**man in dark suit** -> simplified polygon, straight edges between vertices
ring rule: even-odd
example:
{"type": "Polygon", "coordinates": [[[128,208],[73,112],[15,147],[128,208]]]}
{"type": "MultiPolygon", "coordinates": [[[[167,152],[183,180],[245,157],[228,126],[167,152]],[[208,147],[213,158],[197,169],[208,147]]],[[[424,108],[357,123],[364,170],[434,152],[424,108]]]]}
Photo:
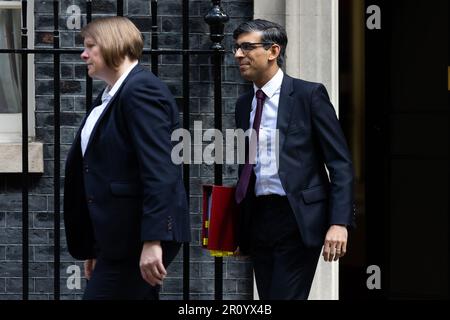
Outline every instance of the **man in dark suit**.
{"type": "Polygon", "coordinates": [[[181,167],[171,162],[171,132],[179,127],[179,113],[173,97],[166,86],[148,70],[137,63],[143,48],[142,36],[132,22],[122,17],[96,19],[81,30],[85,48],[80,58],[86,62],[90,76],[105,81],[106,87],[97,98],[82,123],[67,157],[65,176],[64,205],[64,217],[68,248],[71,255],[78,259],[85,259],[85,273],[89,280],[83,299],[157,299],[159,286],[167,274],[166,269],[179,250],[181,243],[190,240],[189,216],[186,197],[181,174],[181,167]]]}
{"type": "Polygon", "coordinates": [[[353,172],[350,154],[334,109],[323,85],[289,77],[282,70],[287,42],[286,32],[280,25],[264,20],[254,20],[241,24],[234,32],[235,45],[233,50],[243,78],[253,82],[253,90],[241,96],[236,103],[235,118],[237,128],[253,131],[246,149],[246,163],[240,165],[236,196],[237,203],[241,203],[242,214],[239,244],[241,252],[250,254],[253,261],[258,293],[262,299],[307,299],[309,293],[322,246],[325,261],[337,260],[346,253],[347,237],[347,227],[353,225],[354,208],[353,203],[353,172]],[[329,172],[328,178],[325,165],[329,172]]]}

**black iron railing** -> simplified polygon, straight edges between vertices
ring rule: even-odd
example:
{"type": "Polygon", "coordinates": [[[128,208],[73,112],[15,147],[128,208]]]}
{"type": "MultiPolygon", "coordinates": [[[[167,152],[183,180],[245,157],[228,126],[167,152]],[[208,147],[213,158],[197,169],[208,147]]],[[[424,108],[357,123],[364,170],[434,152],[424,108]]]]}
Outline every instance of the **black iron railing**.
{"type": "MultiPolygon", "coordinates": [[[[54,84],[53,88],[54,108],[54,217],[54,300],[60,300],[60,179],[61,173],[60,158],[60,54],[81,54],[81,49],[60,49],[60,31],[58,26],[59,16],[59,1],[53,1],[53,19],[54,23],[53,38],[53,48],[46,48],[28,49],[27,8],[27,1],[22,1],[22,10],[21,49],[0,49],[0,54],[20,54],[22,62],[22,193],[22,254],[23,300],[29,300],[29,203],[28,199],[29,187],[28,152],[28,54],[53,54],[53,72],[54,84]]],[[[221,70],[223,58],[225,51],[221,43],[224,37],[224,24],[228,21],[228,17],[221,8],[221,0],[212,0],[212,7],[205,17],[205,21],[210,27],[210,37],[213,43],[210,50],[193,50],[189,48],[189,0],[182,0],[182,9],[183,35],[182,48],[173,50],[158,50],[157,0],[151,0],[149,3],[151,10],[151,49],[143,51],[143,55],[150,55],[152,72],[158,75],[158,56],[163,55],[182,55],[183,128],[189,130],[190,114],[189,102],[190,92],[189,87],[190,55],[208,55],[212,57],[214,74],[214,119],[215,129],[222,130],[222,99],[221,70]]],[[[189,243],[184,243],[183,248],[183,298],[188,301],[190,292],[189,287],[189,259],[189,243]]],[[[223,288],[223,263],[222,258],[215,258],[215,300],[222,300],[223,288]]],[[[86,111],[92,104],[92,93],[93,89],[92,80],[86,73],[86,111]]],[[[218,185],[222,184],[222,164],[214,164],[214,183],[218,185]]],[[[189,164],[184,164],[183,169],[184,184],[188,195],[190,195],[189,181],[190,177],[189,164]]],[[[86,20],[88,24],[92,19],[92,0],[86,0],[86,20]]],[[[123,16],[124,0],[117,0],[117,16],[123,16]]]]}

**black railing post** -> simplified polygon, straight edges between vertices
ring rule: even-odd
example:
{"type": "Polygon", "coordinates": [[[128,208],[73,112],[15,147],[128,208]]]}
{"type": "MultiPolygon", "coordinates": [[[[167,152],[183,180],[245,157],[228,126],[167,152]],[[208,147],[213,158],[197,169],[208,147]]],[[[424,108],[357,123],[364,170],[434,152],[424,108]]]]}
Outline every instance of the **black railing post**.
{"type": "MultiPolygon", "coordinates": [[[[182,6],[183,26],[183,50],[187,50],[183,52],[183,128],[189,131],[190,115],[190,92],[189,88],[190,74],[190,62],[188,50],[189,50],[189,0],[183,0],[182,6]]],[[[189,300],[190,284],[190,249],[189,242],[183,244],[183,300],[189,300]]],[[[183,168],[183,179],[188,201],[188,208],[190,208],[190,166],[188,163],[184,163],[183,168]]]]}
{"type": "MultiPolygon", "coordinates": [[[[93,82],[92,78],[88,75],[88,71],[86,68],[86,111],[90,110],[92,106],[92,100],[93,82]]],[[[92,19],[92,0],[86,0],[86,17],[87,23],[90,23],[92,19]]]]}
{"type": "MultiPolygon", "coordinates": [[[[26,51],[21,53],[22,67],[22,80],[21,78],[22,86],[22,278],[22,290],[23,300],[28,300],[29,296],[29,215],[28,188],[29,182],[28,151],[28,55],[26,51]]],[[[22,27],[21,42],[22,49],[28,49],[27,8],[27,0],[22,1],[22,27]]]]}
{"type": "MultiPolygon", "coordinates": [[[[60,300],[60,54],[56,50],[54,53],[54,63],[53,67],[54,75],[54,143],[54,300],[60,300]]],[[[60,45],[59,28],[59,16],[58,12],[59,8],[59,1],[53,1],[53,16],[54,22],[53,45],[53,49],[59,49],[60,45]]]]}
{"type": "Polygon", "coordinates": [[[151,47],[152,51],[151,56],[151,68],[152,72],[156,75],[158,75],[158,53],[157,53],[152,50],[157,50],[158,48],[158,36],[157,9],[157,0],[151,0],[151,21],[152,19],[151,28],[151,47]]]}
{"type": "Polygon", "coordinates": [[[123,0],[117,0],[117,16],[123,16],[124,12],[123,7],[124,9],[124,4],[123,0]]]}
{"type": "MultiPolygon", "coordinates": [[[[205,16],[205,21],[210,25],[210,37],[213,42],[211,47],[214,51],[213,56],[214,80],[214,122],[216,130],[222,131],[222,109],[221,76],[222,60],[224,51],[224,47],[221,43],[224,37],[224,25],[229,19],[229,18],[220,6],[221,0],[213,0],[212,2],[213,6],[205,16]]],[[[215,257],[215,300],[223,300],[223,258],[219,257],[215,257]]],[[[222,185],[222,164],[218,164],[216,160],[214,167],[214,183],[217,185],[222,185]]]]}

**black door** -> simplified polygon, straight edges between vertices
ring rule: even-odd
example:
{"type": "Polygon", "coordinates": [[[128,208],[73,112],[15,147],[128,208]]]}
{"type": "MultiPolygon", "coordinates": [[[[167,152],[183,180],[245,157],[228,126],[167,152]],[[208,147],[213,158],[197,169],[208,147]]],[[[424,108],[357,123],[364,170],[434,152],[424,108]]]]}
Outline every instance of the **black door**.
{"type": "MultiPolygon", "coordinates": [[[[341,16],[355,22],[354,15],[364,15],[366,20],[370,15],[364,12],[371,5],[378,5],[381,15],[381,29],[368,29],[365,24],[357,26],[349,22],[350,28],[364,28],[364,58],[363,117],[365,136],[363,148],[364,197],[361,206],[363,213],[360,226],[364,232],[357,240],[364,243],[363,248],[348,258],[365,263],[356,267],[342,260],[341,285],[342,298],[386,298],[399,299],[410,298],[419,299],[448,298],[448,96],[449,92],[448,75],[448,2],[439,0],[429,1],[366,1],[363,12],[351,12],[341,16]],[[365,272],[371,264],[380,267],[381,289],[368,290],[366,280],[370,275],[365,272]]],[[[346,111],[344,101],[355,95],[352,86],[342,86],[349,77],[340,80],[343,91],[341,104],[341,120],[345,129],[351,136],[354,125],[351,108],[346,111]]],[[[346,45],[356,46],[354,41],[342,41],[341,55],[346,45]]],[[[341,75],[356,65],[344,65],[341,75]]],[[[354,1],[342,1],[351,5],[354,1]]]]}

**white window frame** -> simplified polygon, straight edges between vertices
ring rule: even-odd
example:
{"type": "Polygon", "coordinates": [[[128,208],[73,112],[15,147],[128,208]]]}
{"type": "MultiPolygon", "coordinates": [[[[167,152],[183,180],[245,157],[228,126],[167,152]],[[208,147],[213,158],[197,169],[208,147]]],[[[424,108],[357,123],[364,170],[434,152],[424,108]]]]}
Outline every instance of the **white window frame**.
{"type": "MultiPolygon", "coordinates": [[[[13,114],[0,113],[0,143],[16,143],[22,141],[22,113],[11,113],[13,114]]],[[[28,131],[29,141],[33,140],[35,136],[35,77],[34,54],[28,54],[28,131]]],[[[27,1],[27,9],[28,49],[34,49],[34,1],[27,1]]],[[[21,1],[0,1],[0,9],[16,9],[21,10],[22,6],[21,1]]]]}

